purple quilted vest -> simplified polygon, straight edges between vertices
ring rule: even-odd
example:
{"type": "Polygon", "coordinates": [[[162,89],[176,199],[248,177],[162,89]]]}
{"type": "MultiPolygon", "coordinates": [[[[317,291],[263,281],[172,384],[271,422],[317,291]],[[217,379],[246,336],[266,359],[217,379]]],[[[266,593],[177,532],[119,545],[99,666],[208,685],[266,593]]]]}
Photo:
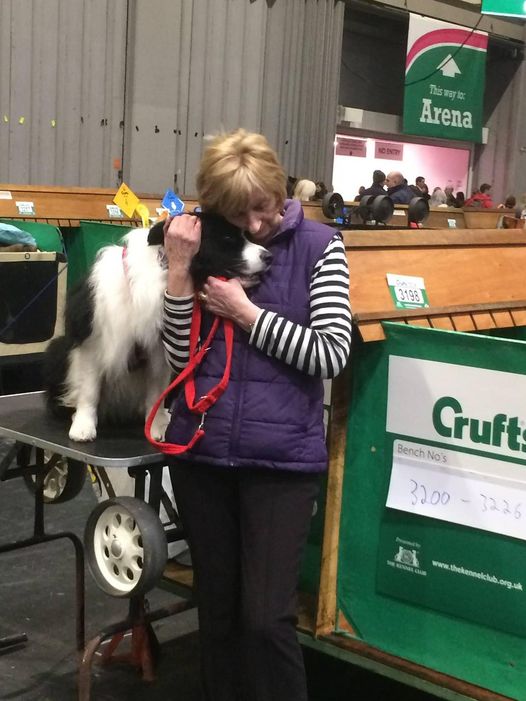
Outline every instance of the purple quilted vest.
{"type": "MultiPolygon", "coordinates": [[[[182,455],[181,459],[219,466],[261,467],[310,472],[324,471],[328,465],[323,423],[323,385],[320,379],[308,376],[268,356],[248,343],[249,334],[235,326],[234,346],[230,382],[225,392],[207,414],[204,425],[205,434],[192,450],[182,455]]],[[[334,230],[325,225],[304,219],[301,205],[296,201],[287,201],[281,227],[268,246],[273,255],[272,265],[258,286],[249,291],[250,298],[257,305],[304,326],[309,326],[309,289],[313,268],[334,235],[334,230]]],[[[220,330],[198,371],[196,379],[196,399],[221,379],[225,364],[224,335],[220,330]]],[[[200,418],[188,412],[182,396],[177,396],[172,405],[173,412],[166,439],[171,442],[187,443],[197,427],[200,418]]],[[[200,337],[205,337],[212,321],[211,315],[204,314],[200,337]]]]}

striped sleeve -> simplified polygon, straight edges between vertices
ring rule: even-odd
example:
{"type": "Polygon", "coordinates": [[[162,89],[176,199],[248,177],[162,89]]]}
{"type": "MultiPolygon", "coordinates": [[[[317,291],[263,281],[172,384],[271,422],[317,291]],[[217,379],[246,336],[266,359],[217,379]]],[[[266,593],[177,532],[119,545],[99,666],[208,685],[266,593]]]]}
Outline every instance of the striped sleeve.
{"type": "Polygon", "coordinates": [[[171,368],[178,374],[187,365],[189,358],[190,334],[193,306],[193,295],[186,297],[173,297],[165,293],[164,304],[164,310],[162,334],[162,340],[164,347],[167,360],[171,368]]]}
{"type": "MultiPolygon", "coordinates": [[[[249,342],[263,352],[292,366],[304,373],[326,379],[334,377],[343,369],[349,356],[351,339],[351,313],[349,299],[349,274],[347,260],[341,235],[336,233],[313,270],[310,286],[310,325],[306,327],[296,324],[273,312],[261,310],[258,315],[249,342]]],[[[162,337],[167,359],[172,369],[178,374],[186,365],[189,357],[189,341],[193,304],[193,297],[172,298],[166,292],[164,303],[164,317],[162,337]]]]}
{"type": "Polygon", "coordinates": [[[272,312],[262,310],[259,314],[250,337],[250,342],[268,355],[284,362],[309,375],[320,377],[325,379],[332,378],[339,374],[346,364],[350,351],[352,322],[349,298],[349,273],[347,260],[341,235],[338,231],[332,239],[314,268],[310,286],[310,326],[305,327],[290,321],[272,312]]]}

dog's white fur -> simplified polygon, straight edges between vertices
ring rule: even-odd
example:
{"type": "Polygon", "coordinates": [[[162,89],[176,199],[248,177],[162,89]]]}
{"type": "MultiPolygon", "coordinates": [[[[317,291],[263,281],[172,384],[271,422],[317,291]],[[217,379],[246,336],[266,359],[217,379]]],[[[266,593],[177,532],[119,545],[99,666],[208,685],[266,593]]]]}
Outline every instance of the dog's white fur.
{"type": "MultiPolygon", "coordinates": [[[[126,409],[140,410],[146,418],[159,396],[169,383],[171,371],[166,360],[161,338],[164,293],[166,288],[167,272],[160,245],[148,245],[148,228],[131,230],[123,239],[126,251],[125,257],[121,246],[113,245],[100,250],[89,276],[89,283],[93,293],[94,309],[91,334],[79,344],[69,349],[64,393],[60,397],[60,404],[75,409],[68,437],[75,441],[90,441],[96,438],[99,412],[116,417],[126,416],[126,409]],[[138,347],[145,362],[131,373],[127,364],[138,347]]],[[[247,276],[243,284],[247,287],[257,282],[259,274],[268,267],[268,252],[260,246],[246,241],[242,253],[243,266],[247,276]]],[[[167,410],[159,408],[151,428],[152,438],[162,440],[170,417],[167,410]]]]}
{"type": "MultiPolygon", "coordinates": [[[[165,358],[160,335],[163,311],[163,301],[167,274],[159,262],[159,246],[147,246],[148,229],[134,229],[125,237],[126,255],[124,259],[121,246],[111,246],[101,250],[90,276],[94,297],[93,329],[91,335],[78,347],[71,350],[66,386],[68,390],[63,399],[64,405],[76,407],[68,437],[76,441],[90,441],[96,437],[98,407],[104,378],[104,401],[117,410],[124,406],[144,406],[145,417],[170,380],[170,370],[165,358]],[[136,344],[142,348],[147,359],[145,367],[134,371],[132,382],[128,367],[128,359],[136,344]]],[[[152,427],[152,437],[162,439],[169,420],[169,412],[160,408],[152,427]]]]}

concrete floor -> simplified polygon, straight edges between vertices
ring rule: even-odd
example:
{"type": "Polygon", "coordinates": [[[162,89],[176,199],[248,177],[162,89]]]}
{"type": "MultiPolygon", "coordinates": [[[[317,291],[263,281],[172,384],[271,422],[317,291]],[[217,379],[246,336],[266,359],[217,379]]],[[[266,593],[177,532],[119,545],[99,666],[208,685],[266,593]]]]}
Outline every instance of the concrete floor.
{"type": "MultiPolygon", "coordinates": [[[[67,540],[0,554],[0,637],[26,633],[29,641],[15,649],[0,650],[0,699],[27,701],[76,701],[76,663],[74,617],[74,550],[67,540]]],[[[195,611],[191,610],[155,623],[154,628],[161,645],[156,670],[157,680],[146,684],[129,665],[94,666],[91,675],[92,701],[157,701],[169,699],[180,701],[200,701],[198,662],[198,635],[195,611]]],[[[305,655],[311,701],[354,700],[430,701],[433,697],[305,648],[305,655]]],[[[33,511],[32,496],[20,478],[0,483],[0,544],[32,535],[33,511]]],[[[116,599],[103,593],[86,572],[86,639],[91,639],[110,623],[123,619],[127,612],[127,600],[116,599]]],[[[87,517],[97,503],[90,484],[87,482],[81,494],[71,501],[46,507],[46,532],[68,530],[82,536],[87,517]]],[[[155,588],[148,596],[149,606],[153,609],[174,603],[174,593],[155,588]]]]}

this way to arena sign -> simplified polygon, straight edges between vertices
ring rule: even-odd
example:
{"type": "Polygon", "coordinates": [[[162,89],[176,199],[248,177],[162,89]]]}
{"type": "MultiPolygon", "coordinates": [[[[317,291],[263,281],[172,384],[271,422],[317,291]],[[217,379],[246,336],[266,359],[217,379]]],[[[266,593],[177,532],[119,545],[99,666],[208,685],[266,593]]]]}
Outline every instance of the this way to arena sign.
{"type": "Polygon", "coordinates": [[[485,33],[411,14],[407,46],[403,128],[405,133],[477,142],[482,141],[482,112],[485,76],[485,65],[488,37],[485,33]]]}

